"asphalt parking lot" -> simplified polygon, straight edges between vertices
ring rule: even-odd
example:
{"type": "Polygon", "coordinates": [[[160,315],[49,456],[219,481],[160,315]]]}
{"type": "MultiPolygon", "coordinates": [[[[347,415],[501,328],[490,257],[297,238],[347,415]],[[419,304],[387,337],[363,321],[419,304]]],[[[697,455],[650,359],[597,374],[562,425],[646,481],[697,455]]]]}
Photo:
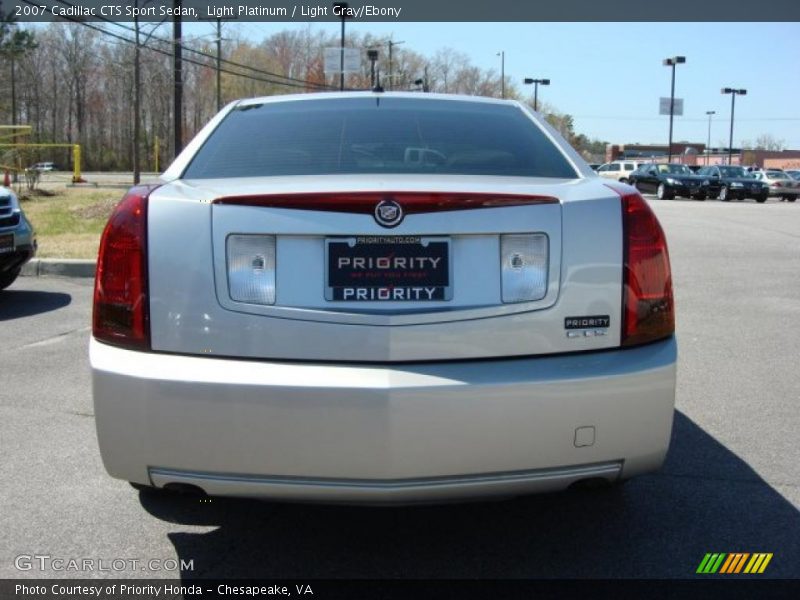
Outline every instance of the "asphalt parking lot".
{"type": "MultiPolygon", "coordinates": [[[[567,493],[488,503],[398,508],[337,507],[143,495],[104,474],[96,444],[87,355],[91,293],[91,280],[21,278],[0,297],[0,477],[4,483],[0,501],[0,577],[81,577],[85,573],[44,570],[18,571],[14,559],[21,555],[106,559],[182,559],[194,563],[180,574],[187,577],[351,578],[692,577],[705,552],[769,552],[775,554],[765,576],[800,578],[800,452],[798,448],[800,373],[800,205],[771,201],[764,205],[749,202],[652,201],[668,235],[674,273],[680,353],[676,416],[671,449],[663,471],[631,481],[620,490],[567,493]]],[[[177,574],[140,565],[116,574],[133,577],[171,577],[177,574]]]]}

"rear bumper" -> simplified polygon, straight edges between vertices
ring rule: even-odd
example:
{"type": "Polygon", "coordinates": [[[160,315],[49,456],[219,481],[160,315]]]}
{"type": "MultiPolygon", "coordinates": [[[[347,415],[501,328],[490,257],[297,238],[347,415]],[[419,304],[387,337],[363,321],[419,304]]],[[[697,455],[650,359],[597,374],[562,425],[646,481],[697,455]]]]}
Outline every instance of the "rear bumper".
{"type": "Polygon", "coordinates": [[[0,274],[9,271],[13,271],[20,268],[31,259],[35,255],[36,249],[35,245],[29,244],[18,246],[13,252],[0,253],[0,274]]]}
{"type": "Polygon", "coordinates": [[[98,440],[105,465],[111,476],[161,487],[171,483],[189,483],[217,495],[342,502],[407,502],[518,494],[562,489],[579,480],[593,478],[612,480],[652,471],[662,464],[668,447],[674,410],[676,342],[671,339],[635,349],[526,359],[370,366],[281,363],[163,355],[122,350],[92,340],[90,350],[98,440]]]}
{"type": "Polygon", "coordinates": [[[0,253],[0,273],[16,270],[20,268],[32,258],[35,256],[37,249],[37,242],[34,230],[24,215],[20,213],[18,220],[13,228],[0,227],[0,235],[12,234],[14,237],[14,250],[11,252],[6,252],[0,253]]]}
{"type": "Polygon", "coordinates": [[[769,197],[775,197],[800,196],[800,189],[792,188],[773,188],[771,187],[769,191],[769,197]]]}

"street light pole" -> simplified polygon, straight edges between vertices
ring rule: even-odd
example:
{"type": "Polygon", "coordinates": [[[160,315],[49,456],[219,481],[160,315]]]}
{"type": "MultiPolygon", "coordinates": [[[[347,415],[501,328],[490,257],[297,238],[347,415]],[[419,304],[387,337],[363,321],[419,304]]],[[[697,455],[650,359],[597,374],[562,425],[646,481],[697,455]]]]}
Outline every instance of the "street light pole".
{"type": "Polygon", "coordinates": [[[341,18],[341,29],[340,52],[340,91],[344,91],[344,59],[345,37],[345,28],[346,10],[348,7],[348,2],[333,2],[334,12],[338,9],[339,13],[338,13],[341,18]]]}
{"type": "Polygon", "coordinates": [[[721,94],[728,94],[732,95],[731,112],[730,133],[728,155],[728,165],[732,164],[734,119],[735,100],[736,95],[746,95],[748,90],[744,89],[726,88],[721,89],[721,94]]]}
{"type": "Polygon", "coordinates": [[[404,41],[394,42],[390,39],[387,44],[389,49],[388,56],[388,86],[389,90],[394,89],[393,68],[393,47],[401,44],[406,43],[404,41]]]}
{"type": "Polygon", "coordinates": [[[550,79],[542,79],[524,78],[524,84],[534,84],[534,110],[538,112],[538,84],[545,85],[545,86],[550,85],[550,79]]]}
{"type": "Polygon", "coordinates": [[[504,62],[505,55],[504,51],[499,51],[496,55],[501,57],[501,98],[505,99],[505,85],[504,62]]]}
{"type": "Polygon", "coordinates": [[[370,86],[373,90],[376,86],[375,75],[375,64],[378,59],[378,50],[374,49],[368,49],[367,53],[368,59],[371,63],[370,72],[370,79],[371,83],[370,86]]]}
{"type": "Polygon", "coordinates": [[[174,156],[178,156],[183,148],[183,99],[182,90],[183,86],[182,67],[182,39],[181,0],[173,0],[173,70],[174,68],[173,87],[174,145],[174,156]]]}
{"type": "Polygon", "coordinates": [[[671,162],[672,156],[672,146],[673,124],[674,106],[675,84],[675,68],[677,64],[681,64],[687,62],[684,56],[676,56],[675,57],[664,59],[662,64],[665,66],[671,66],[672,70],[671,77],[671,93],[670,97],[669,130],[668,153],[668,162],[671,162]]]}
{"type": "Polygon", "coordinates": [[[710,153],[711,126],[712,115],[717,113],[714,111],[706,111],[706,115],[708,116],[708,133],[706,151],[706,165],[709,165],[710,153]]]}

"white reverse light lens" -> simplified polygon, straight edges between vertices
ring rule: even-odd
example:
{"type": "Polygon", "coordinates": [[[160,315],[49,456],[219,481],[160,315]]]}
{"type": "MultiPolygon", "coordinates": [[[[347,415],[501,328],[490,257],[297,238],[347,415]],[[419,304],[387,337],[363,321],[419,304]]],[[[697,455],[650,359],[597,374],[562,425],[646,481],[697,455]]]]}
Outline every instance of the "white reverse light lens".
{"type": "Polygon", "coordinates": [[[544,234],[510,234],[501,236],[502,302],[510,303],[539,300],[546,296],[547,286],[548,260],[548,237],[544,234]]]}
{"type": "Polygon", "coordinates": [[[233,301],[255,304],[270,305],[275,303],[275,236],[265,235],[231,235],[227,237],[226,247],[229,293],[233,301]]]}

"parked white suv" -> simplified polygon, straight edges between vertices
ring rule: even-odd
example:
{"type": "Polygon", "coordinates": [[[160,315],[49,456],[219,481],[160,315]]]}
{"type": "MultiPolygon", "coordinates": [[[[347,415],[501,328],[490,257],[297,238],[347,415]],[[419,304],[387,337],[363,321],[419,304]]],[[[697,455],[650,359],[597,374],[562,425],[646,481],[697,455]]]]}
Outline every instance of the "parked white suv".
{"type": "Polygon", "coordinates": [[[601,165],[596,171],[599,176],[628,184],[630,174],[641,165],[646,163],[641,161],[618,160],[601,165]]]}

